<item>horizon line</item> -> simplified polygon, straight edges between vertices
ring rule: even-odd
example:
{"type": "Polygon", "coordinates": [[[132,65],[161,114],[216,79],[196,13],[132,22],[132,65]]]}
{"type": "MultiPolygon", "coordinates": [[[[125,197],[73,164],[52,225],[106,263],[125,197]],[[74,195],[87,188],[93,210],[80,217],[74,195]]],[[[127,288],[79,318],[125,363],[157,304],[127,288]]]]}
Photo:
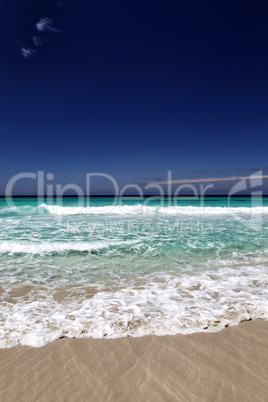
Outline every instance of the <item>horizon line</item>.
{"type": "MultiPolygon", "coordinates": [[[[137,194],[116,195],[108,194],[106,195],[60,195],[62,196],[56,195],[11,195],[13,196],[0,195],[0,198],[57,198],[89,198],[93,197],[94,198],[100,197],[127,198],[125,197],[146,198],[152,197],[161,198],[169,198],[167,197],[175,198],[192,197],[194,198],[201,197],[205,198],[210,197],[229,197],[229,194],[200,194],[196,195],[192,194],[186,194],[176,195],[172,194],[168,195],[169,194],[159,195],[160,194],[143,195],[141,196],[137,194]]],[[[266,194],[259,195],[253,194],[240,194],[242,195],[234,194],[229,198],[248,197],[268,197],[268,193],[266,194]]]]}

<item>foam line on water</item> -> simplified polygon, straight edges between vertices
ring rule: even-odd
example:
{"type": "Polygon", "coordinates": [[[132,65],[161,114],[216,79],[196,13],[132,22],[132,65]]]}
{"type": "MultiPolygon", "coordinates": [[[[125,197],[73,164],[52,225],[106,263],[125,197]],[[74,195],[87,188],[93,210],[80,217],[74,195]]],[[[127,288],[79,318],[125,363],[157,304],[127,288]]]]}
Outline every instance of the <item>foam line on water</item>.
{"type": "Polygon", "coordinates": [[[41,204],[40,208],[46,209],[49,213],[57,215],[66,215],[89,214],[107,214],[130,215],[135,215],[139,214],[148,215],[158,214],[165,215],[201,215],[205,214],[214,215],[247,214],[253,214],[268,213],[268,207],[214,207],[206,206],[202,207],[190,206],[168,206],[164,207],[158,206],[149,206],[141,204],[131,205],[98,206],[76,207],[67,207],[56,205],[41,204]]]}
{"type": "Polygon", "coordinates": [[[116,246],[125,245],[130,245],[134,244],[138,242],[138,240],[134,240],[116,241],[110,240],[112,241],[78,242],[73,241],[55,242],[33,242],[27,241],[23,242],[19,241],[16,242],[12,241],[4,241],[0,243],[0,253],[6,253],[13,254],[17,253],[34,254],[52,253],[54,252],[58,253],[72,251],[87,251],[98,250],[116,246]]]}
{"type": "Polygon", "coordinates": [[[239,324],[240,320],[261,318],[268,319],[268,300],[267,288],[268,282],[267,271],[257,267],[245,267],[244,270],[226,269],[219,270],[217,274],[212,276],[209,271],[199,274],[192,275],[186,274],[180,277],[170,275],[142,278],[139,283],[132,282],[126,283],[118,289],[99,288],[93,297],[83,296],[61,302],[54,301],[52,289],[49,289],[38,298],[32,299],[29,294],[27,302],[19,300],[14,304],[8,301],[0,304],[0,311],[2,319],[0,329],[0,347],[8,347],[20,344],[38,347],[64,336],[72,337],[115,338],[129,336],[139,336],[151,334],[160,335],[206,331],[217,331],[222,329],[227,325],[239,324]]]}

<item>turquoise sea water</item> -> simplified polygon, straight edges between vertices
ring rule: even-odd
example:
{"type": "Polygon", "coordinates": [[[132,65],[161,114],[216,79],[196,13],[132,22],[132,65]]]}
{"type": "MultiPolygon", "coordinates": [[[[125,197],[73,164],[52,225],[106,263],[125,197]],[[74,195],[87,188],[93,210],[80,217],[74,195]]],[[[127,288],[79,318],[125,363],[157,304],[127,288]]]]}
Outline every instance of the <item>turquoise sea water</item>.
{"type": "Polygon", "coordinates": [[[85,199],[65,198],[61,201],[54,199],[18,198],[11,200],[0,199],[0,348],[20,344],[41,346],[62,336],[75,337],[107,337],[138,336],[154,333],[158,335],[220,330],[225,326],[239,323],[243,319],[268,318],[268,199],[244,197],[238,198],[210,197],[203,200],[191,198],[158,199],[125,198],[116,200],[108,197],[85,199]]]}

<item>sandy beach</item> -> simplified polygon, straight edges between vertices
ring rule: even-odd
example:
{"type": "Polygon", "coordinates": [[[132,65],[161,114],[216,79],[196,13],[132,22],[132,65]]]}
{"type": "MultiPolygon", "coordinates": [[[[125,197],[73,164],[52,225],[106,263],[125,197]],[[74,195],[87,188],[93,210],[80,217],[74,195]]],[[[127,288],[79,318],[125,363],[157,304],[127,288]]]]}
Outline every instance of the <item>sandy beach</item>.
{"type": "Polygon", "coordinates": [[[229,327],[217,333],[199,333],[188,335],[165,336],[161,337],[153,336],[113,339],[60,339],[41,348],[21,346],[0,350],[1,365],[0,370],[0,401],[9,401],[268,401],[268,321],[257,320],[242,323],[238,326],[229,327]]]}

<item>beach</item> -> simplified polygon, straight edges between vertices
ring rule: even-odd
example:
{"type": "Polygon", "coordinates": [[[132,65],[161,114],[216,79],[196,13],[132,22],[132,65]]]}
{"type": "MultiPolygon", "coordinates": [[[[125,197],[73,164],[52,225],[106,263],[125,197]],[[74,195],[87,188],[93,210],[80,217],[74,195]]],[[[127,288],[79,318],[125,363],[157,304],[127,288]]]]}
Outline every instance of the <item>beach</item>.
{"type": "Polygon", "coordinates": [[[119,199],[116,206],[112,197],[97,198],[78,207],[78,200],[66,197],[62,202],[52,199],[43,204],[41,200],[20,197],[12,207],[3,199],[0,203],[1,231],[0,236],[0,400],[5,401],[229,401],[266,401],[268,393],[268,270],[268,199],[263,200],[264,206],[252,206],[249,198],[234,199],[230,206],[227,197],[206,198],[204,202],[187,198],[154,200],[130,198],[119,199]]]}
{"type": "Polygon", "coordinates": [[[263,320],[243,322],[238,326],[233,326],[216,333],[198,333],[186,335],[162,336],[152,335],[132,338],[106,339],[60,339],[40,348],[21,346],[0,350],[0,400],[7,402],[12,401],[267,401],[268,389],[268,322],[263,320]]]}
{"type": "Polygon", "coordinates": [[[0,0],[2,102],[1,107],[0,236],[0,402],[121,402],[217,401],[236,402],[268,402],[268,189],[267,136],[268,2],[236,1],[221,2],[181,1],[26,1],[0,0]]]}

